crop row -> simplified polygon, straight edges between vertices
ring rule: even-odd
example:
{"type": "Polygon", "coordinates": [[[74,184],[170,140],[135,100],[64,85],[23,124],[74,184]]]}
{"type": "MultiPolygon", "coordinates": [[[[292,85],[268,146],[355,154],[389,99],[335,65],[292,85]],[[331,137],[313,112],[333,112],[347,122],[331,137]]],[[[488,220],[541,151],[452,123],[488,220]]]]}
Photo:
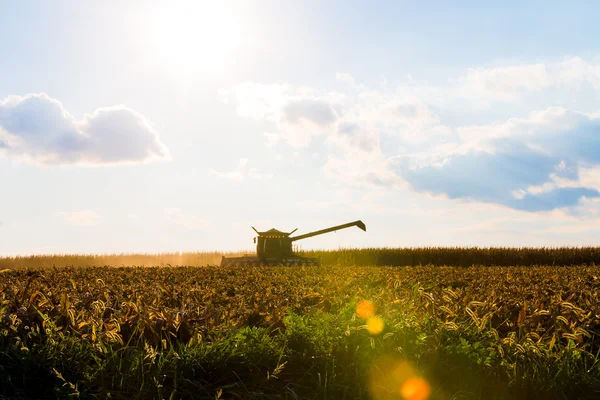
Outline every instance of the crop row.
{"type": "MultiPolygon", "coordinates": [[[[421,247],[419,248],[374,248],[327,250],[313,250],[301,252],[302,256],[319,257],[324,265],[399,266],[435,265],[442,266],[521,266],[544,265],[556,266],[565,265],[591,265],[600,264],[600,247],[568,247],[524,248],[494,247],[490,248],[468,247],[421,247]]],[[[0,258],[0,268],[41,268],[77,266],[87,267],[96,266],[130,266],[219,265],[223,256],[238,256],[244,254],[253,254],[254,250],[250,249],[245,252],[200,252],[151,254],[61,255],[43,255],[0,258]]]]}
{"type": "Polygon", "coordinates": [[[270,326],[280,324],[287,311],[303,314],[316,310],[335,313],[353,301],[367,299],[377,304],[383,316],[407,309],[416,314],[435,318],[450,327],[462,324],[475,325],[482,329],[493,329],[502,339],[514,333],[521,337],[529,336],[537,342],[572,339],[579,343],[597,345],[596,336],[600,331],[600,271],[598,267],[477,267],[463,268],[441,267],[338,267],[267,268],[190,268],[75,268],[29,271],[6,271],[0,275],[0,328],[8,331],[9,336],[23,337],[29,329],[49,323],[57,325],[65,333],[77,335],[89,340],[127,341],[134,330],[171,332],[189,340],[195,332],[207,332],[225,326],[270,326]]]}
{"type": "MultiPolygon", "coordinates": [[[[235,355],[245,345],[260,348],[278,362],[268,368],[283,370],[282,363],[289,360],[288,369],[306,362],[344,358],[369,360],[376,354],[394,354],[422,360],[435,355],[458,352],[472,358],[476,364],[514,385],[527,377],[529,384],[547,388],[556,384],[559,374],[570,371],[560,384],[577,385],[573,379],[590,373],[600,388],[600,295],[600,266],[491,267],[476,266],[464,268],[442,266],[392,267],[337,266],[316,267],[248,267],[244,268],[192,267],[114,268],[110,267],[3,270],[0,274],[0,354],[48,354],[47,348],[82,346],[87,349],[83,354],[94,354],[94,361],[105,366],[119,354],[142,352],[144,358],[159,359],[164,351],[179,366],[180,355],[199,346],[204,349],[218,348],[219,357],[228,352],[235,355]],[[246,332],[241,340],[226,348],[223,332],[246,332]],[[305,332],[302,340],[297,339],[297,332],[305,332]]],[[[351,371],[339,366],[330,371],[351,381],[351,371]]],[[[347,367],[357,371],[372,363],[364,361],[363,366],[347,367]]],[[[258,359],[269,357],[259,352],[258,359]]]]}

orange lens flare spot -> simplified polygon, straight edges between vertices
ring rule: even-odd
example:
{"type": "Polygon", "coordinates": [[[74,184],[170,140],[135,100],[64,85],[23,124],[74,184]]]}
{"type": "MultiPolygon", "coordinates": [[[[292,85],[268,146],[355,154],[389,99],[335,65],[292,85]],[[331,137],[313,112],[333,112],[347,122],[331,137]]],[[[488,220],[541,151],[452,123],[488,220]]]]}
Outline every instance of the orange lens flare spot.
{"type": "Polygon", "coordinates": [[[400,392],[402,399],[407,400],[427,400],[429,397],[431,389],[427,381],[420,377],[413,377],[408,379],[404,382],[400,388],[400,392]]]}
{"type": "Polygon", "coordinates": [[[371,301],[367,300],[362,300],[364,301],[359,302],[356,307],[356,311],[357,315],[361,318],[367,319],[374,316],[375,312],[375,307],[373,303],[371,301]]]}
{"type": "Polygon", "coordinates": [[[366,325],[368,330],[372,335],[376,335],[382,332],[384,328],[384,322],[382,318],[375,316],[370,318],[369,318],[366,325]]]}

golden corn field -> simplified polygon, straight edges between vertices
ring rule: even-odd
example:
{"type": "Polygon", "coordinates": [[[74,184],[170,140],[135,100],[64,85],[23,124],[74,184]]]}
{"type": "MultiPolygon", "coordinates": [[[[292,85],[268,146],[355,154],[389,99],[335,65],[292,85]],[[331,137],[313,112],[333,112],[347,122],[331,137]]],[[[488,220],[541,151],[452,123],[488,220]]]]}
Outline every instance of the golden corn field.
{"type": "MultiPolygon", "coordinates": [[[[600,268],[593,264],[600,252],[597,248],[561,249],[454,249],[383,249],[349,250],[311,253],[324,259],[322,267],[257,267],[179,266],[166,256],[167,266],[108,266],[104,261],[116,256],[107,256],[96,266],[86,257],[31,258],[29,265],[18,258],[0,259],[0,398],[88,398],[313,399],[507,399],[544,398],[571,399],[600,397],[600,268]],[[396,253],[405,266],[382,265],[396,253]],[[371,265],[360,265],[375,258],[371,265]]],[[[183,255],[182,265],[192,265],[195,255],[183,255]]],[[[152,263],[150,255],[137,259],[152,263]]]]}
{"type": "MultiPolygon", "coordinates": [[[[580,265],[600,264],[600,247],[563,247],[529,248],[427,247],[425,248],[378,248],[308,251],[299,253],[307,256],[321,258],[323,264],[335,264],[373,266],[410,266],[433,264],[437,265],[460,266],[482,265],[486,266],[545,265],[580,265]]],[[[225,253],[213,252],[143,254],[85,255],[43,255],[0,258],[0,268],[22,268],[26,266],[38,268],[73,266],[165,266],[188,265],[192,266],[219,265],[222,256],[232,257],[243,255],[242,251],[225,253]]],[[[246,250],[246,253],[253,254],[255,250],[246,250]]]]}

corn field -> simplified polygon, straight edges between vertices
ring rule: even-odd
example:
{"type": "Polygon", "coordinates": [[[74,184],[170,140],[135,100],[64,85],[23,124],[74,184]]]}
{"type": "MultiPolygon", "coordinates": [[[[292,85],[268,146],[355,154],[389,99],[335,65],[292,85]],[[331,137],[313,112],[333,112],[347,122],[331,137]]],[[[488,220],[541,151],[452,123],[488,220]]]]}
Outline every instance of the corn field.
{"type": "MultiPolygon", "coordinates": [[[[415,266],[422,265],[469,266],[475,265],[486,266],[576,265],[587,265],[600,264],[600,247],[588,247],[504,248],[494,247],[490,248],[470,247],[421,247],[419,248],[372,248],[329,250],[314,250],[299,252],[303,256],[320,258],[323,264],[330,265],[335,264],[369,266],[415,266]]],[[[246,254],[255,254],[255,250],[247,249],[246,251],[226,252],[204,252],[141,254],[97,254],[81,255],[77,254],[0,257],[0,268],[21,268],[25,267],[38,268],[80,266],[185,266],[219,265],[222,257],[234,257],[246,254]]]]}
{"type": "Polygon", "coordinates": [[[5,267],[0,272],[0,398],[79,398],[261,398],[282,399],[321,398],[367,399],[544,398],[595,398],[600,395],[600,267],[594,266],[595,248],[575,250],[555,249],[528,250],[512,255],[505,249],[490,249],[473,254],[459,249],[446,249],[436,254],[432,249],[384,250],[377,260],[386,260],[393,254],[417,254],[426,262],[402,267],[362,265],[376,250],[350,250],[318,253],[322,258],[337,257],[337,263],[318,267],[137,267],[5,267]],[[502,266],[505,260],[533,260],[551,256],[563,264],[502,266]],[[455,260],[457,264],[487,256],[488,263],[466,267],[437,265],[431,260],[455,260]],[[588,265],[564,262],[569,254],[588,265]]]}

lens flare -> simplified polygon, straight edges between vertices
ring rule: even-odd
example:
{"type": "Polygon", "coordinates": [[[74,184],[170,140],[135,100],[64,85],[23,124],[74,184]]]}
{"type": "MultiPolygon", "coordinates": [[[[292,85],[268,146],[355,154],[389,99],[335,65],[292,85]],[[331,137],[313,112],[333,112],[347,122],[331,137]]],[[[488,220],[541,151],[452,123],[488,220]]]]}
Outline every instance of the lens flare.
{"type": "Polygon", "coordinates": [[[357,315],[361,318],[367,319],[373,317],[375,313],[375,307],[373,303],[371,301],[367,300],[363,300],[358,303],[356,307],[356,311],[357,315]]]}
{"type": "Polygon", "coordinates": [[[369,390],[371,397],[380,400],[429,400],[431,392],[431,387],[429,383],[419,372],[410,361],[403,359],[387,355],[376,359],[371,367],[369,383],[369,390]]]}
{"type": "Polygon", "coordinates": [[[384,328],[384,323],[383,319],[377,316],[376,316],[369,318],[366,325],[368,330],[372,335],[376,335],[382,332],[384,328]]]}
{"type": "Polygon", "coordinates": [[[412,377],[405,381],[400,388],[400,393],[403,400],[428,400],[430,393],[430,387],[427,381],[420,377],[412,377]]]}

